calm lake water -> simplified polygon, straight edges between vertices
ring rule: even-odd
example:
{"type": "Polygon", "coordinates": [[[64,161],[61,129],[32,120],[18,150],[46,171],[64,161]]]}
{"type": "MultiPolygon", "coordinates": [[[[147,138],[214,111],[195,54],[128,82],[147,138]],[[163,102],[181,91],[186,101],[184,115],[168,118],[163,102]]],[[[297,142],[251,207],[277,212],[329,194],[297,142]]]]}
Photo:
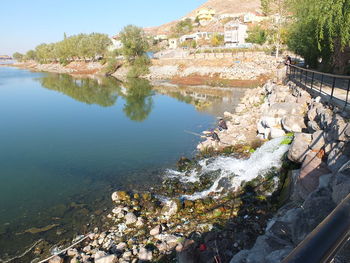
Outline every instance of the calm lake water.
{"type": "Polygon", "coordinates": [[[193,156],[199,138],[184,132],[186,130],[199,133],[205,129],[213,127],[217,117],[225,110],[232,110],[242,94],[243,90],[214,89],[182,87],[176,87],[169,85],[153,87],[145,80],[134,80],[127,83],[120,83],[115,78],[80,79],[60,74],[35,73],[8,67],[0,67],[0,259],[19,252],[42,237],[51,244],[62,238],[70,238],[88,227],[85,223],[93,219],[95,214],[102,213],[109,203],[112,191],[118,189],[142,189],[155,186],[164,169],[174,166],[180,156],[193,156]],[[39,229],[51,225],[51,230],[35,233],[27,230],[34,228],[39,229]]]}

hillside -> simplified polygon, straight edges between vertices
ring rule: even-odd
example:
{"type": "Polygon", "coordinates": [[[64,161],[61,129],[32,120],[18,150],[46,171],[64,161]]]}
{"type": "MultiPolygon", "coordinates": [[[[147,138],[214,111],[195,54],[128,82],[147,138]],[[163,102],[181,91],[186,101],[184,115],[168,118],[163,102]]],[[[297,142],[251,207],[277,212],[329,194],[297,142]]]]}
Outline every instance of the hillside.
{"type": "Polygon", "coordinates": [[[234,14],[248,12],[253,12],[260,11],[260,0],[208,0],[207,2],[202,5],[198,8],[194,10],[185,17],[195,17],[197,11],[203,8],[213,8],[216,12],[218,14],[234,14]]]}
{"type": "MultiPolygon", "coordinates": [[[[195,18],[197,11],[203,8],[213,8],[216,12],[216,14],[238,14],[248,12],[261,12],[260,4],[260,0],[209,0],[199,7],[183,17],[178,19],[189,17],[195,18]]],[[[171,28],[179,21],[177,20],[164,24],[160,26],[147,28],[143,29],[149,34],[155,35],[162,34],[166,34],[170,33],[171,28]]]]}

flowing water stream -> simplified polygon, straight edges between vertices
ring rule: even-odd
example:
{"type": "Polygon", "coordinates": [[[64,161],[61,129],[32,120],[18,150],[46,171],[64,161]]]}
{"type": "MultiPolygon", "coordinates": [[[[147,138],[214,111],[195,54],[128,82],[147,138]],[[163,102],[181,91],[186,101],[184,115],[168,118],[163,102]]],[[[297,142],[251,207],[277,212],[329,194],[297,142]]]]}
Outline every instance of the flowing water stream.
{"type": "Polygon", "coordinates": [[[283,144],[284,136],[267,142],[264,144],[253,153],[249,159],[239,159],[232,157],[219,156],[214,158],[204,159],[199,162],[199,168],[197,167],[188,172],[179,172],[171,169],[167,170],[166,176],[171,178],[178,177],[183,183],[193,183],[199,181],[202,175],[204,175],[208,173],[215,174],[211,187],[203,191],[194,193],[193,195],[184,195],[183,197],[190,200],[194,200],[205,197],[209,194],[222,192],[225,188],[229,187],[231,190],[236,189],[241,186],[242,182],[247,182],[252,180],[259,176],[264,176],[271,168],[280,168],[282,156],[288,151],[290,145],[283,144]]]}

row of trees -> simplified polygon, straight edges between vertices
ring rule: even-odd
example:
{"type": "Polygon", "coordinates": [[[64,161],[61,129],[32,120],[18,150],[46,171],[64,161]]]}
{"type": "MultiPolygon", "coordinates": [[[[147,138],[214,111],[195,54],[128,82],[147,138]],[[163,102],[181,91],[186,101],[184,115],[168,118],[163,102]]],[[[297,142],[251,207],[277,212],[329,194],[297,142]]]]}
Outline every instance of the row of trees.
{"type": "Polygon", "coordinates": [[[57,62],[64,63],[75,60],[94,60],[100,57],[105,56],[108,51],[108,48],[112,43],[108,36],[109,35],[98,33],[92,33],[90,34],[81,34],[68,37],[65,35],[63,40],[59,42],[47,44],[41,44],[36,47],[35,50],[30,50],[25,54],[16,53],[12,56],[17,60],[22,61],[31,60],[35,60],[41,63],[57,62]]]}
{"type": "Polygon", "coordinates": [[[106,70],[105,74],[112,74],[120,63],[117,61],[116,56],[123,55],[125,60],[130,67],[128,77],[138,77],[148,73],[148,66],[150,62],[146,52],[149,48],[149,44],[142,28],[137,27],[133,25],[127,25],[120,33],[120,39],[123,45],[121,49],[113,51],[108,51],[112,43],[107,34],[94,33],[90,34],[81,34],[68,37],[65,35],[63,40],[56,43],[46,44],[42,44],[24,54],[16,53],[12,55],[16,60],[21,61],[34,60],[41,63],[59,62],[65,64],[75,60],[93,60],[104,58],[107,60],[106,70]]]}
{"type": "MultiPolygon", "coordinates": [[[[320,69],[324,71],[339,73],[350,73],[350,0],[261,0],[262,11],[267,15],[275,13],[275,21],[270,27],[273,33],[272,40],[275,44],[277,51],[283,44],[287,44],[288,48],[305,59],[305,63],[311,67],[320,69]]],[[[256,29],[254,33],[251,37],[258,40],[263,38],[262,31],[256,29]]]]}
{"type": "Polygon", "coordinates": [[[291,0],[291,10],[294,16],[294,22],[290,27],[288,46],[291,50],[305,58],[306,63],[313,67],[318,67],[320,61],[323,70],[339,73],[350,73],[348,61],[350,57],[350,0],[311,0],[307,1],[299,0],[291,0]]]}

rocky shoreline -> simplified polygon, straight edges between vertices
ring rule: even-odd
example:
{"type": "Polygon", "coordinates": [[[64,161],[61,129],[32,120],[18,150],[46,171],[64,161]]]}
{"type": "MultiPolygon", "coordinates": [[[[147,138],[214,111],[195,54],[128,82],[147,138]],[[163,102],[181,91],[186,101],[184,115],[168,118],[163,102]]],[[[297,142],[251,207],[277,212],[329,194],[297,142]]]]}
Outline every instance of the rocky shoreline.
{"type": "MultiPolygon", "coordinates": [[[[54,257],[48,262],[97,262],[101,263],[124,262],[171,262],[175,260],[179,262],[244,262],[279,262],[345,197],[350,191],[349,167],[350,127],[348,119],[344,119],[337,110],[321,103],[319,98],[313,99],[304,91],[289,82],[287,86],[268,83],[263,87],[248,91],[234,114],[226,113],[228,131],[219,132],[220,138],[235,148],[233,155],[236,160],[246,161],[258,154],[246,147],[237,148],[242,142],[271,139],[274,151],[282,145],[286,147],[279,156],[280,162],[250,181],[242,181],[239,187],[233,191],[232,184],[228,183],[228,187],[221,187],[219,191],[212,191],[201,197],[192,198],[196,192],[202,192],[213,184],[217,178],[218,169],[203,173],[204,168],[217,161],[216,156],[205,159],[189,160],[183,157],[178,164],[178,169],[165,178],[162,186],[152,192],[134,193],[114,192],[111,197],[115,205],[114,209],[107,215],[108,223],[103,231],[96,229],[80,244],[63,255],[54,257]],[[192,173],[200,173],[199,180],[191,180],[192,173]],[[322,167],[322,169],[311,169],[304,164],[310,162],[312,167],[322,167]],[[245,138],[237,138],[242,133],[245,138]],[[230,133],[237,135],[235,139],[230,133]],[[251,137],[246,135],[251,131],[251,137]]],[[[208,139],[204,144],[221,152],[227,145],[215,145],[208,139]]],[[[225,180],[220,180],[221,185],[225,185],[225,180]]],[[[232,157],[232,150],[228,156],[232,157]]]]}
{"type": "Polygon", "coordinates": [[[45,72],[78,75],[96,75],[94,74],[102,75],[101,70],[103,69],[103,65],[98,62],[72,62],[67,65],[63,65],[59,63],[40,64],[34,61],[24,62],[8,65],[11,66],[30,70],[32,71],[45,72]]]}

